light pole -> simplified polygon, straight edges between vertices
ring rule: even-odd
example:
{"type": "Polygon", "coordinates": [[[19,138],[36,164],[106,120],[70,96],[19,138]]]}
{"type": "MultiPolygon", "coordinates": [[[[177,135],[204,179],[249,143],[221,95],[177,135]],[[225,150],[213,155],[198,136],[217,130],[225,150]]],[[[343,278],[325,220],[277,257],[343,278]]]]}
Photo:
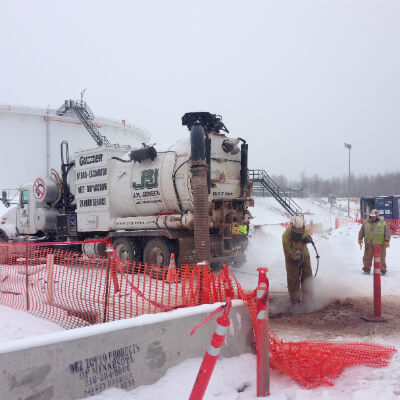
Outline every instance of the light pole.
{"type": "Polygon", "coordinates": [[[349,150],[349,159],[348,176],[348,216],[350,216],[350,151],[352,147],[352,145],[350,144],[344,143],[345,148],[349,150]]]}

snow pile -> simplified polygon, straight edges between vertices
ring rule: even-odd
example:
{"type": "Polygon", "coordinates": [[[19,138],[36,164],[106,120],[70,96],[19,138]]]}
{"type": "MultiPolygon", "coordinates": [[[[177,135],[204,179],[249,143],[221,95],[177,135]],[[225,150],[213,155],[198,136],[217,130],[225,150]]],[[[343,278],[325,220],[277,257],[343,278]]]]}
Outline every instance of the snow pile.
{"type": "Polygon", "coordinates": [[[7,307],[0,305],[1,326],[0,335],[0,342],[4,342],[6,341],[39,335],[52,332],[61,331],[64,329],[50,321],[43,320],[23,311],[11,309],[7,307]]]}

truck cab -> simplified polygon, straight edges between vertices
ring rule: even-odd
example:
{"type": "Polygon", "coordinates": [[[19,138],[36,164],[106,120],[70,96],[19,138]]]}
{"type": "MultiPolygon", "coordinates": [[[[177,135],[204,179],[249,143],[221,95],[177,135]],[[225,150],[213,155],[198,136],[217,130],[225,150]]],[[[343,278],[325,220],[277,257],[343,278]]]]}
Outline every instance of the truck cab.
{"type": "MultiPolygon", "coordinates": [[[[34,193],[34,184],[26,184],[15,190],[17,192],[13,197],[17,200],[13,207],[2,216],[0,222],[0,234],[3,241],[15,240],[22,235],[37,236],[41,236],[49,231],[46,228],[47,213],[49,212],[53,214],[54,210],[47,210],[45,202],[34,193]]],[[[10,205],[10,201],[6,200],[3,194],[3,203],[10,205]]]]}
{"type": "Polygon", "coordinates": [[[15,239],[19,234],[20,231],[18,227],[21,223],[21,218],[26,229],[28,223],[29,207],[28,205],[29,201],[29,189],[25,187],[25,194],[24,191],[24,187],[19,187],[21,188],[3,191],[2,196],[2,202],[6,207],[10,207],[12,205],[10,209],[1,216],[0,223],[0,241],[7,241],[15,239]],[[12,199],[9,199],[9,192],[13,192],[12,199]],[[16,198],[16,202],[12,201],[16,198]]]}

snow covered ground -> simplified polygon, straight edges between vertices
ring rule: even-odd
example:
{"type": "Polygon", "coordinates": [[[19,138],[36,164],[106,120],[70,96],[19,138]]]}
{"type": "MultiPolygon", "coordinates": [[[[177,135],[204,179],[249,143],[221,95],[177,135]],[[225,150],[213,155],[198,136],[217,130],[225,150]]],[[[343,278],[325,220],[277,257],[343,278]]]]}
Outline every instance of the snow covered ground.
{"type": "Polygon", "coordinates": [[[35,336],[56,331],[62,331],[63,328],[49,321],[43,320],[23,311],[13,309],[0,305],[0,317],[1,321],[0,338],[0,342],[23,338],[31,336],[35,336]]]}
{"type": "MultiPolygon", "coordinates": [[[[339,299],[339,306],[345,305],[350,311],[359,307],[372,310],[372,276],[361,275],[363,253],[357,242],[358,224],[351,224],[334,231],[335,216],[330,207],[308,199],[296,200],[307,213],[306,220],[323,226],[323,232],[314,234],[314,240],[321,258],[318,275],[314,281],[316,303],[309,306],[308,312],[326,306],[339,299]]],[[[289,218],[277,202],[269,198],[256,198],[256,206],[252,211],[256,228],[252,229],[246,263],[240,267],[235,267],[235,274],[245,288],[254,289],[257,282],[257,268],[263,266],[269,269],[271,297],[271,312],[279,313],[280,309],[284,310],[288,302],[284,261],[281,239],[284,228],[276,224],[287,222],[289,218]]],[[[271,371],[271,399],[333,399],[339,396],[343,399],[394,399],[400,397],[400,357],[397,353],[388,368],[376,369],[357,367],[346,370],[337,380],[335,386],[308,390],[302,388],[288,377],[275,371],[271,371]]],[[[292,320],[283,318],[271,319],[271,326],[279,336],[286,340],[321,339],[372,342],[400,347],[400,337],[393,319],[387,325],[363,322],[357,322],[355,326],[343,323],[343,329],[334,325],[316,329],[312,320],[324,315],[322,311],[317,314],[303,314],[292,320]],[[303,324],[302,319],[308,323],[303,324]]],[[[254,355],[246,354],[239,357],[219,360],[204,399],[237,400],[256,399],[256,361],[254,355]]],[[[169,370],[165,376],[153,385],[139,387],[129,392],[117,389],[112,389],[95,396],[94,399],[120,400],[131,399],[146,400],[163,398],[176,400],[188,398],[202,359],[191,359],[169,370]]],[[[26,314],[0,307],[0,316],[3,322],[0,341],[20,337],[61,329],[54,325],[26,314]],[[36,321],[33,326],[29,317],[36,321]]],[[[385,315],[385,300],[393,310],[397,310],[400,303],[400,238],[394,237],[387,254],[388,274],[382,278],[383,310],[385,315]]],[[[316,267],[315,251],[310,248],[314,272],[316,267]]],[[[353,201],[350,208],[354,216],[357,211],[358,204],[353,201]]]]}

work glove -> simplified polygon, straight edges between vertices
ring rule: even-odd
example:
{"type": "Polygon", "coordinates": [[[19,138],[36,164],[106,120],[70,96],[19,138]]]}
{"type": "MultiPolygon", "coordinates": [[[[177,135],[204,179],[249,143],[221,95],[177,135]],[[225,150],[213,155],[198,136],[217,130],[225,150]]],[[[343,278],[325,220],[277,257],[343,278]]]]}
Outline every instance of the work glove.
{"type": "Polygon", "coordinates": [[[302,238],[302,243],[306,244],[311,243],[313,242],[312,237],[309,235],[306,236],[302,238]]]}
{"type": "Polygon", "coordinates": [[[358,241],[360,248],[361,250],[362,248],[362,239],[359,239],[358,241]]]}
{"type": "Polygon", "coordinates": [[[385,241],[384,246],[385,244],[385,248],[391,247],[390,246],[390,242],[389,241],[385,241]]]}

